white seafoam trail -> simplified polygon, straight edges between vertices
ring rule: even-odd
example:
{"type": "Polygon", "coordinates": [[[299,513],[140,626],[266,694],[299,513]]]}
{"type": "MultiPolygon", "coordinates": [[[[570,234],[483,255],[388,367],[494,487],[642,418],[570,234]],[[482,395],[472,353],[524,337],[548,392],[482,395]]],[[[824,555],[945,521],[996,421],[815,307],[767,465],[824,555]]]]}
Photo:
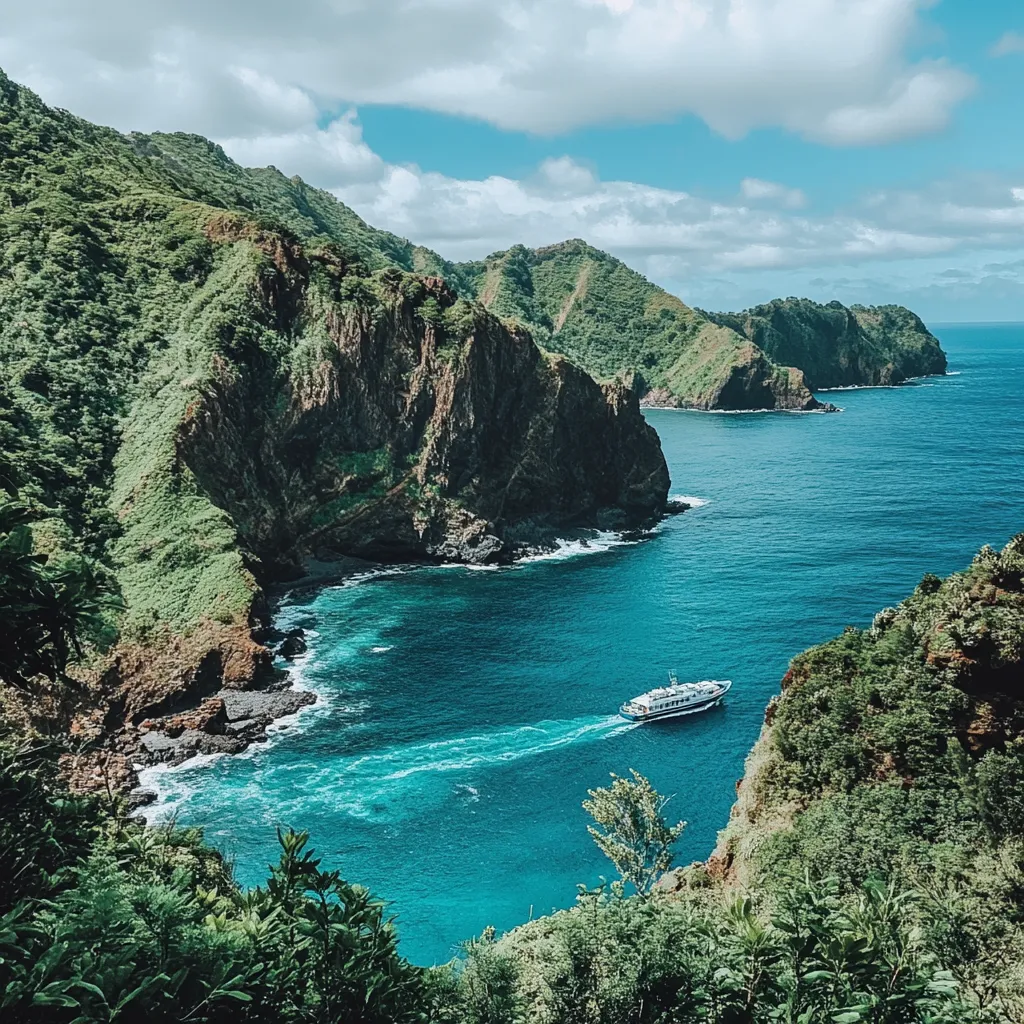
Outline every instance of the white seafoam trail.
{"type": "MultiPolygon", "coordinates": [[[[266,758],[262,749],[226,768],[236,773],[240,787],[231,797],[251,801],[254,811],[274,825],[296,814],[324,813],[388,819],[400,818],[446,800],[455,792],[468,790],[467,775],[476,781],[481,773],[522,759],[540,756],[568,745],[606,739],[638,727],[614,714],[521,725],[418,743],[405,744],[348,756],[331,755],[327,760],[288,762],[280,757],[266,758]],[[273,813],[263,794],[274,792],[273,813]],[[416,792],[416,800],[410,800],[411,790],[416,792]]],[[[176,768],[146,769],[142,783],[159,794],[158,802],[146,810],[151,824],[187,811],[191,799],[203,800],[203,774],[215,758],[195,758],[176,768]]]]}

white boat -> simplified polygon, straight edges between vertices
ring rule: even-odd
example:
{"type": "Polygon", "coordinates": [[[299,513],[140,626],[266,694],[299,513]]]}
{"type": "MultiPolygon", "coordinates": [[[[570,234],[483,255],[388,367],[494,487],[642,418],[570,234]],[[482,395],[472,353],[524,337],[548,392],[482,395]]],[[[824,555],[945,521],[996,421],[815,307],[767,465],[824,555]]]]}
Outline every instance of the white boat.
{"type": "Polygon", "coordinates": [[[708,680],[680,684],[674,674],[670,674],[668,686],[655,689],[634,698],[622,705],[619,712],[622,717],[635,722],[653,721],[698,713],[717,706],[732,686],[732,682],[727,680],[708,680]]]}

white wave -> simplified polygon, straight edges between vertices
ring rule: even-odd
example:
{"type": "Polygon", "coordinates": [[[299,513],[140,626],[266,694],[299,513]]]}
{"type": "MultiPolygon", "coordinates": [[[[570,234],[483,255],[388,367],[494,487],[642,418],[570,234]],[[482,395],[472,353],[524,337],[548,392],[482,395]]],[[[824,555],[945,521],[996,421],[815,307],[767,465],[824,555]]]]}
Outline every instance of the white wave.
{"type": "Polygon", "coordinates": [[[521,565],[547,561],[562,561],[580,556],[602,553],[617,547],[634,545],[641,542],[636,539],[627,539],[617,533],[606,531],[595,531],[591,536],[572,539],[556,539],[551,550],[533,553],[518,559],[517,564],[521,565]]]}
{"type": "Polygon", "coordinates": [[[694,496],[676,494],[672,495],[668,499],[670,503],[684,503],[693,508],[703,507],[709,504],[709,500],[694,496]]]}
{"type": "Polygon", "coordinates": [[[392,644],[389,646],[374,646],[370,648],[370,653],[375,654],[381,654],[386,653],[394,649],[392,644]]]}
{"type": "MultiPolygon", "coordinates": [[[[571,744],[609,738],[636,727],[615,716],[547,722],[374,751],[349,760],[338,759],[304,775],[290,787],[295,808],[307,807],[311,801],[326,805],[331,812],[363,817],[384,813],[403,816],[448,797],[453,790],[436,784],[440,777],[453,773],[475,772],[538,756],[571,744]],[[417,789],[417,797],[410,798],[409,787],[417,789]]],[[[479,793],[473,785],[461,784],[455,789],[475,799],[479,793]]]]}
{"type": "Polygon", "coordinates": [[[196,768],[204,768],[233,755],[219,753],[197,755],[178,765],[160,763],[143,768],[138,774],[140,789],[152,791],[156,794],[156,800],[136,811],[148,824],[153,825],[173,819],[181,806],[189,800],[199,788],[199,784],[189,785],[180,778],[196,768]]]}

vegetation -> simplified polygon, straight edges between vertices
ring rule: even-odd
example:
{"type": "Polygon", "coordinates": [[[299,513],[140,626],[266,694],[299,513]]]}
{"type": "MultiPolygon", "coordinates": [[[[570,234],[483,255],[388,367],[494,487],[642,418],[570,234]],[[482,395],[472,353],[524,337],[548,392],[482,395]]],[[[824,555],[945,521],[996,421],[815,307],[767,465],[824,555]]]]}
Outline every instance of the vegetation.
{"type": "Polygon", "coordinates": [[[656,881],[667,872],[672,862],[672,847],[681,836],[686,824],[682,822],[672,826],[667,823],[663,813],[667,800],[659,795],[646,778],[631,769],[631,779],[621,778],[612,773],[612,786],[588,791],[590,799],[582,804],[596,822],[588,830],[598,847],[612,861],[623,882],[633,885],[639,897],[645,899],[656,881]]]}
{"type": "Polygon", "coordinates": [[[806,299],[787,298],[775,300],[737,314],[705,314],[721,325],[733,329],[757,345],[775,362],[802,368],[811,389],[857,385],[896,384],[910,377],[946,372],[946,359],[937,340],[915,314],[900,306],[865,307],[861,306],[846,307],[835,301],[823,305],[806,299]]]}
{"type": "MultiPolygon", "coordinates": [[[[672,873],[655,885],[682,826],[664,822],[664,801],[636,774],[590,794],[594,836],[638,895],[618,884],[580,893],[576,906],[498,938],[485,932],[455,964],[424,972],[402,960],[384,906],[313,857],[304,833],[281,832],[281,854],[263,886],[243,892],[199,832],[141,827],[118,803],[69,793],[62,759],[89,739],[77,736],[52,749],[6,732],[0,739],[0,1011],[13,1022],[169,1021],[398,1022],[791,1022],[1019,1022],[1024,1016],[1024,535],[945,581],[927,576],[906,603],[795,659],[750,762],[734,814],[711,861],[672,873]]],[[[366,224],[327,195],[273,170],[242,170],[212,144],[192,136],[123,136],[50,109],[0,75],[0,486],[9,497],[0,502],[0,680],[39,705],[71,696],[68,665],[114,642],[223,626],[247,635],[261,561],[281,548],[280,506],[239,501],[249,482],[271,472],[245,416],[286,417],[282,374],[314,371],[332,358],[328,323],[358,323],[365,336],[398,320],[439,336],[439,358],[456,363],[482,309],[422,279],[440,274],[604,376],[628,369],[685,401],[712,405],[737,373],[753,387],[800,389],[745,333],[689,309],[606,255],[575,242],[536,252],[520,249],[460,268],[366,224]],[[236,467],[194,441],[210,418],[231,413],[236,467]],[[198,452],[217,466],[223,490],[212,496],[185,455],[198,452]],[[316,317],[295,317],[298,284],[316,317]]],[[[297,432],[288,442],[319,487],[303,514],[332,516],[393,489],[409,462],[372,437],[359,448],[330,449],[297,432]]],[[[900,351],[931,344],[899,310],[852,310],[867,353],[903,372],[885,338],[905,330],[900,351]]]]}
{"type": "Polygon", "coordinates": [[[30,525],[33,519],[32,510],[24,504],[0,499],[0,682],[24,690],[31,690],[33,678],[43,677],[53,683],[64,679],[69,660],[83,655],[82,644],[86,637],[99,638],[101,622],[101,586],[88,563],[80,559],[55,566],[48,565],[48,556],[35,551],[30,525]]]}
{"type": "Polygon", "coordinates": [[[232,883],[227,867],[196,831],[151,830],[102,811],[94,801],[68,799],[56,781],[54,760],[46,751],[7,745],[0,747],[0,1004],[5,1019],[21,1022],[197,1021],[410,1022],[425,1019],[424,975],[397,956],[395,934],[380,905],[364,890],[325,870],[307,848],[306,834],[280,833],[281,855],[264,886],[243,892],[232,883]]]}
{"type": "Polygon", "coordinates": [[[812,396],[789,368],[803,370],[809,389],[852,384],[896,383],[911,376],[945,371],[945,358],[937,342],[915,315],[899,306],[848,309],[835,302],[823,306],[806,300],[784,299],[738,314],[714,314],[692,309],[617,260],[577,239],[537,250],[516,246],[479,262],[457,265],[460,286],[469,285],[483,304],[501,316],[521,320],[547,349],[563,353],[596,376],[610,378],[625,373],[633,375],[641,392],[652,391],[656,401],[700,408],[807,407],[812,396]]]}
{"type": "Polygon", "coordinates": [[[454,1024],[673,1022],[832,1024],[1012,1024],[1024,1012],[1024,717],[1020,689],[1024,656],[1024,538],[1023,534],[999,552],[983,548],[969,569],[944,581],[928,575],[905,603],[795,659],[752,757],[733,816],[713,858],[652,882],[683,825],[666,825],[663,799],[636,773],[590,793],[593,835],[618,868],[623,882],[580,892],[576,906],[497,937],[489,930],[450,965],[423,971],[402,961],[382,906],[308,853],[305,834],[281,833],[281,856],[263,887],[241,892],[220,857],[193,830],[147,829],[125,818],[118,805],[67,795],[54,750],[5,740],[0,750],[0,1005],[11,1020],[50,1022],[131,1020],[436,1021],[454,1024]]]}

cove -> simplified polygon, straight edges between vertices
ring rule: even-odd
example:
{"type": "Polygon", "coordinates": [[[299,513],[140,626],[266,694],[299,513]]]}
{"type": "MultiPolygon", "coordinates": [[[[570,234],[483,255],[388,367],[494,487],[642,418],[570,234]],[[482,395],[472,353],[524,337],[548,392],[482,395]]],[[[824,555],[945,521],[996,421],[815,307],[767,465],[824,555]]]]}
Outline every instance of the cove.
{"type": "Polygon", "coordinates": [[[439,568],[389,572],[324,590],[282,609],[281,624],[312,630],[310,652],[296,673],[321,696],[319,704],[243,756],[146,771],[145,783],[161,792],[154,816],[197,825],[232,859],[241,882],[260,882],[274,853],[277,825],[306,828],[325,862],[392,903],[406,956],[422,964],[448,959],[459,942],[492,923],[500,930],[572,902],[577,883],[596,884],[608,867],[585,831],[585,790],[633,767],[674,797],[670,811],[690,823],[680,846],[679,862],[706,857],[727,817],[746,757],[791,656],[851,625],[865,626],[877,610],[906,596],[925,572],[944,574],[964,566],[982,543],[1001,544],[1024,527],[1024,327],[1017,325],[934,327],[949,355],[952,374],[899,388],[844,391],[825,396],[846,410],[838,415],[715,415],[653,410],[648,417],[661,436],[677,494],[698,496],[705,503],[665,522],[648,541],[616,545],[608,539],[508,569],[439,568]],[[670,668],[683,678],[730,677],[735,685],[722,709],[691,719],[636,728],[614,716],[621,700],[661,682],[670,668]]]}

